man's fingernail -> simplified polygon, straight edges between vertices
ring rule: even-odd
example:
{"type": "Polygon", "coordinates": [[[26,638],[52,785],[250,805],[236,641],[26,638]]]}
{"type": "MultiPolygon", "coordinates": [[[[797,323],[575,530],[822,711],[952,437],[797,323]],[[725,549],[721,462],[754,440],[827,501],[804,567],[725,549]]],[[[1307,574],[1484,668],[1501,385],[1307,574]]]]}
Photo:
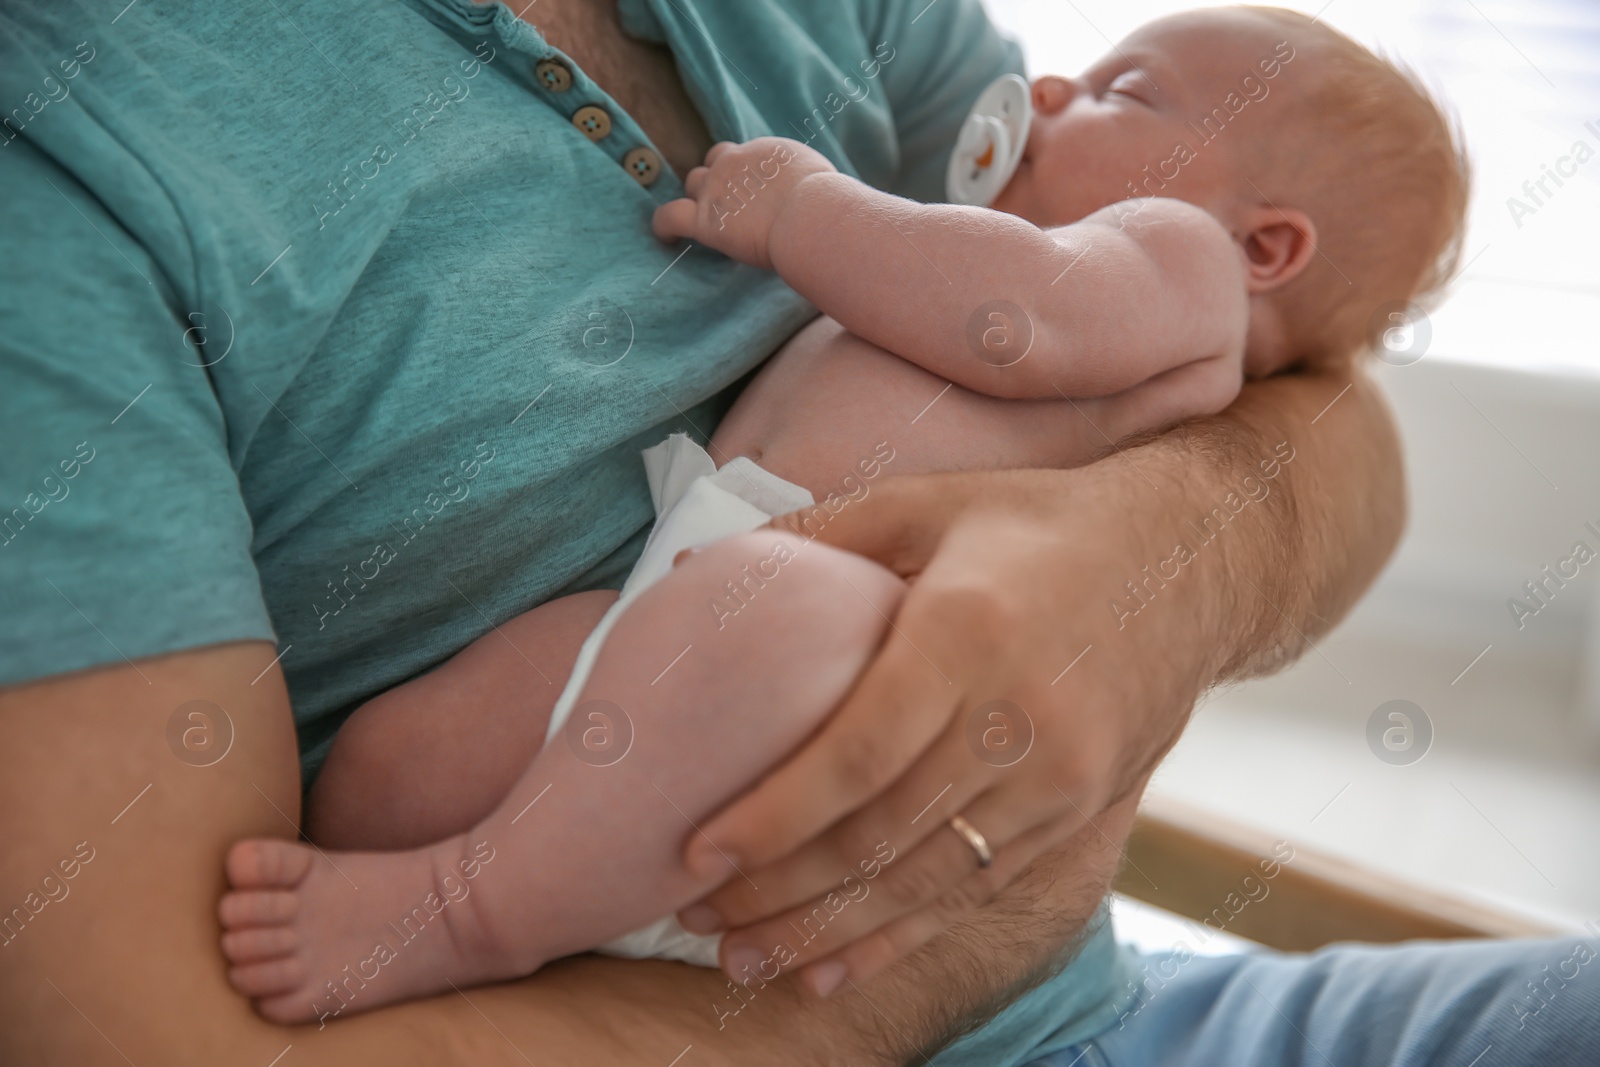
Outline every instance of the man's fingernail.
{"type": "Polygon", "coordinates": [[[845,980],[848,974],[848,969],[845,963],[834,961],[817,965],[806,972],[806,982],[817,996],[826,997],[832,994],[845,980]]]}
{"type": "Polygon", "coordinates": [[[693,876],[702,880],[712,880],[721,878],[733,872],[738,866],[737,859],[725,851],[720,851],[708,841],[702,838],[697,841],[691,847],[686,858],[686,867],[693,876]]]}
{"type": "Polygon", "coordinates": [[[714,909],[706,905],[696,904],[682,910],[678,916],[680,923],[691,932],[699,934],[710,934],[720,931],[723,927],[722,918],[714,909]]]}
{"type": "Polygon", "coordinates": [[[741,946],[729,949],[726,954],[726,968],[728,975],[736,980],[758,974],[763,958],[760,952],[753,948],[741,946]]]}

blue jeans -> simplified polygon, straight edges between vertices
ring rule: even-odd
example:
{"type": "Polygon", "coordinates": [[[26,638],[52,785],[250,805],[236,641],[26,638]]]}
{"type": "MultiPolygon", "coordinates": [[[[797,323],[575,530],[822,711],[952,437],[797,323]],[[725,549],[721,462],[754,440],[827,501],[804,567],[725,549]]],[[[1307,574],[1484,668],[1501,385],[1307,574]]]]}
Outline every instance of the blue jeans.
{"type": "Polygon", "coordinates": [[[1129,996],[1118,1023],[1089,1041],[1032,1061],[1030,1067],[1250,1067],[1257,1065],[1305,1065],[1309,1067],[1413,1067],[1505,1067],[1509,1065],[1600,1065],[1600,937],[1571,936],[1547,940],[1422,942],[1394,946],[1336,945],[1311,954],[1265,953],[1198,958],[1169,952],[1135,955],[1143,988],[1129,996]]]}

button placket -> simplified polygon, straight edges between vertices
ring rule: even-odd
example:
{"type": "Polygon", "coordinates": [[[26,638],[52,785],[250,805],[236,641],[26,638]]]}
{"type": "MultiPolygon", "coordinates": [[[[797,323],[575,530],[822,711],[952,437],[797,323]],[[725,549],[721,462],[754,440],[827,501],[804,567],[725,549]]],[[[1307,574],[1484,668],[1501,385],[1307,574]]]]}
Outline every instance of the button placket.
{"type": "Polygon", "coordinates": [[[571,125],[610,157],[643,188],[659,187],[657,195],[678,194],[679,182],[637,123],[597,84],[585,76],[581,68],[549,47],[541,38],[546,50],[541,58],[531,57],[531,80],[538,94],[559,112],[568,112],[571,125]],[[568,99],[588,101],[574,108],[568,99]],[[662,185],[659,181],[664,174],[673,179],[662,185]]]}
{"type": "Polygon", "coordinates": [[[608,111],[596,105],[586,105],[573,113],[571,120],[574,126],[591,141],[598,142],[607,137],[612,131],[612,121],[608,111]]]}
{"type": "Polygon", "coordinates": [[[540,61],[534,67],[535,78],[544,88],[553,93],[566,93],[573,85],[573,74],[565,63],[552,58],[540,61]]]}
{"type": "Polygon", "coordinates": [[[640,185],[647,188],[654,184],[663,169],[659,155],[649,147],[639,146],[630,150],[623,158],[623,166],[640,185]]]}

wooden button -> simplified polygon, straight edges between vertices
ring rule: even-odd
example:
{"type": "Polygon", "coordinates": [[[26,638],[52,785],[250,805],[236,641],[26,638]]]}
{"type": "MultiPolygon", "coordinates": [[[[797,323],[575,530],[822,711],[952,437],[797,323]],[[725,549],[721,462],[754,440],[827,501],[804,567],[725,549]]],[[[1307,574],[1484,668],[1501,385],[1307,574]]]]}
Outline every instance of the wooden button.
{"type": "Polygon", "coordinates": [[[572,123],[592,141],[600,141],[611,132],[612,122],[607,112],[599,107],[591,105],[578,109],[572,116],[572,123]]]}
{"type": "Polygon", "coordinates": [[[662,164],[658,155],[649,148],[640,146],[631,150],[623,157],[623,165],[641,186],[648,187],[656,181],[662,171],[662,164]]]}
{"type": "Polygon", "coordinates": [[[557,60],[547,59],[535,65],[535,75],[540,85],[552,92],[560,93],[569,90],[573,83],[572,73],[565,64],[557,60]]]}

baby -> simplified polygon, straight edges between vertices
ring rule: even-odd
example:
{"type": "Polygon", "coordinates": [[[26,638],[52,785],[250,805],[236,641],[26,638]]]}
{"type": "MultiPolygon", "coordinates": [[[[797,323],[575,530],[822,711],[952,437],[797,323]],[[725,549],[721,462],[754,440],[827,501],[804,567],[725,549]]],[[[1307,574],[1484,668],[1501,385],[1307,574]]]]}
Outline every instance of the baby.
{"type": "MultiPolygon", "coordinates": [[[[304,1021],[531,972],[560,956],[593,949],[715,962],[715,941],[688,934],[670,918],[737,872],[736,863],[691,872],[681,861],[685,835],[799,745],[840,700],[883,639],[905,585],[876,563],[761,526],[769,516],[829,498],[819,521],[881,473],[1073,466],[1089,461],[1113,441],[1228,407],[1244,380],[1306,363],[1350,358],[1390,321],[1378,312],[1433,290],[1449,273],[1459,244],[1466,176],[1451,129],[1415,83],[1346,38],[1295,13],[1242,7],[1179,15],[1140,29],[1080,78],[1043,77],[1032,84],[1032,123],[1015,173],[991,208],[917,204],[865,187],[804,145],[776,138],[715,146],[653,223],[662,238],[688,237],[745,263],[773,271],[825,313],[788,342],[746,389],[703,451],[681,436],[646,453],[659,522],[620,599],[599,591],[552,601],[498,627],[436,670],[369,701],[346,724],[311,797],[308,832],[333,852],[277,840],[242,841],[230,852],[220,913],[231,982],[273,1021],[304,1021]],[[567,684],[554,707],[529,667],[567,684]]],[[[896,853],[888,842],[839,876],[853,901],[896,853]]]]}

